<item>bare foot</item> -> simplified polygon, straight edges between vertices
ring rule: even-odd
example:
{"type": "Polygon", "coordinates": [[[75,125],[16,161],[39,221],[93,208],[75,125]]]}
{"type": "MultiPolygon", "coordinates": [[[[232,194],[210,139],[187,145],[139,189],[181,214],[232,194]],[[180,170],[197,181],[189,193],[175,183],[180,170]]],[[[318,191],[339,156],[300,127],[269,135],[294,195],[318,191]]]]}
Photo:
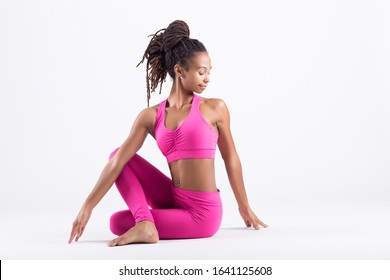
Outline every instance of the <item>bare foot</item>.
{"type": "Polygon", "coordinates": [[[114,239],[107,245],[111,247],[124,245],[132,243],[155,243],[159,241],[158,233],[154,223],[150,221],[145,220],[137,223],[134,227],[130,228],[127,232],[120,236],[114,239]]]}

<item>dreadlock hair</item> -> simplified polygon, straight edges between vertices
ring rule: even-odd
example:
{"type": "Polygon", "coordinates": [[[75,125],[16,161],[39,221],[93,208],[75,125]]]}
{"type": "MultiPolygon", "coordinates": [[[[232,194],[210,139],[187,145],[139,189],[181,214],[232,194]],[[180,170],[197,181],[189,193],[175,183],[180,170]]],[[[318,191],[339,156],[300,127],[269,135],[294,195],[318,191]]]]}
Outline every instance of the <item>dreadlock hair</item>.
{"type": "Polygon", "coordinates": [[[142,60],[138,63],[137,67],[147,59],[146,72],[147,96],[147,106],[149,106],[150,93],[155,91],[159,83],[160,85],[160,89],[159,94],[161,94],[162,85],[164,81],[165,83],[167,72],[173,80],[175,79],[174,70],[174,65],[179,64],[188,70],[188,61],[198,52],[202,52],[207,51],[204,45],[196,39],[189,38],[190,33],[189,26],[183,20],[175,20],[166,28],[160,29],[154,34],[149,35],[148,37],[153,36],[143,56],[142,60]]]}

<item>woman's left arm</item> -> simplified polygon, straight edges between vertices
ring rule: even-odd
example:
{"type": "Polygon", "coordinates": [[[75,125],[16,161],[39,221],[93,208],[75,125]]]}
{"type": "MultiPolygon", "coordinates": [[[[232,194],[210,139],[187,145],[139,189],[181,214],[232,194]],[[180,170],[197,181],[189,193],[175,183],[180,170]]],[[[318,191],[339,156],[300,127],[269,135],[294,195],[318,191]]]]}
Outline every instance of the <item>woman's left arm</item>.
{"type": "Polygon", "coordinates": [[[255,229],[259,229],[259,226],[269,227],[259,219],[252,210],[249,204],[243,181],[242,168],[240,160],[237,152],[235,146],[230,128],[230,116],[229,111],[225,103],[222,99],[214,99],[214,109],[217,115],[217,125],[219,133],[218,143],[218,147],[221,153],[222,158],[223,158],[229,181],[238,205],[239,212],[247,227],[253,226],[255,229]]]}

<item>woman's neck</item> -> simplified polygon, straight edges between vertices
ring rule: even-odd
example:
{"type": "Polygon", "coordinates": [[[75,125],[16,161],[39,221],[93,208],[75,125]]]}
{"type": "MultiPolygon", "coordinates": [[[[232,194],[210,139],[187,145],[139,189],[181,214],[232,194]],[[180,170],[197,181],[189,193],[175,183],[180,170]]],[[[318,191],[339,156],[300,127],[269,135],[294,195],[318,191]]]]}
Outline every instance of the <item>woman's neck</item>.
{"type": "Polygon", "coordinates": [[[168,98],[167,98],[169,105],[169,107],[176,107],[177,110],[179,110],[184,106],[191,103],[193,98],[194,94],[193,92],[183,92],[171,91],[168,98]]]}

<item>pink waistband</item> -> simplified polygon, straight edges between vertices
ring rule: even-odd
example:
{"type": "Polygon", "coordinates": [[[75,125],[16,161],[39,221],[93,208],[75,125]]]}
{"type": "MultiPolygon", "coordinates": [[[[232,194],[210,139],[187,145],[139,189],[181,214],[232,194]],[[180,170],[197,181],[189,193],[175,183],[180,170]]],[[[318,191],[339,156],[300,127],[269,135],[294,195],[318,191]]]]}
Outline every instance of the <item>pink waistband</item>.
{"type": "Polygon", "coordinates": [[[187,158],[215,158],[215,151],[214,149],[192,150],[188,149],[190,150],[182,150],[174,151],[169,154],[166,156],[168,163],[169,163],[176,160],[187,158]]]}
{"type": "Polygon", "coordinates": [[[183,203],[188,205],[199,204],[206,206],[222,207],[222,203],[220,195],[220,190],[218,189],[214,192],[209,192],[189,190],[176,187],[172,184],[171,184],[173,191],[173,192],[175,199],[179,204],[183,203]]]}

